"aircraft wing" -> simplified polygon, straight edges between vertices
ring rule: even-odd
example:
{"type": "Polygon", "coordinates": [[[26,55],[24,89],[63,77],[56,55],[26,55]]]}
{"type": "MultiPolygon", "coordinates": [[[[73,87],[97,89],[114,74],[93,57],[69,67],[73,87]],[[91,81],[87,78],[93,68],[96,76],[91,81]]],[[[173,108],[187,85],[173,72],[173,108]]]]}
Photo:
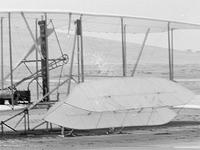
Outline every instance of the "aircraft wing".
{"type": "Polygon", "coordinates": [[[194,109],[200,109],[200,95],[196,95],[193,100],[191,100],[188,104],[176,106],[173,108],[181,108],[194,109]]]}

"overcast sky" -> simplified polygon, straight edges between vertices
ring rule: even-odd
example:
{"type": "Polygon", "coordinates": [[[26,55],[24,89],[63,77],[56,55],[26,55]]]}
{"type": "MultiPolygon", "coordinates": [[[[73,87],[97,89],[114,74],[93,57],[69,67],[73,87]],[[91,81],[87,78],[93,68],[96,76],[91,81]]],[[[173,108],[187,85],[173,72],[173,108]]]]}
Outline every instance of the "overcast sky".
{"type": "Polygon", "coordinates": [[[165,19],[184,21],[198,23],[200,23],[200,0],[1,0],[0,10],[11,10],[15,9],[22,10],[62,10],[69,11],[86,12],[99,13],[108,14],[131,15],[145,17],[165,19]]]}
{"type": "MultiPolygon", "coordinates": [[[[109,14],[118,15],[133,16],[151,18],[170,20],[175,21],[179,21],[191,23],[195,23],[200,24],[200,0],[2,0],[0,6],[0,10],[38,10],[36,11],[45,10],[49,10],[56,11],[54,10],[67,11],[71,11],[84,13],[89,12],[87,13],[109,14]]],[[[187,35],[182,35],[175,39],[180,39],[179,41],[177,40],[177,49],[190,49],[200,50],[200,46],[199,42],[200,38],[200,31],[198,32],[194,31],[197,33],[187,33],[187,35]],[[188,42],[184,42],[185,39],[188,42]]],[[[162,41],[166,43],[165,40],[162,41]]]]}

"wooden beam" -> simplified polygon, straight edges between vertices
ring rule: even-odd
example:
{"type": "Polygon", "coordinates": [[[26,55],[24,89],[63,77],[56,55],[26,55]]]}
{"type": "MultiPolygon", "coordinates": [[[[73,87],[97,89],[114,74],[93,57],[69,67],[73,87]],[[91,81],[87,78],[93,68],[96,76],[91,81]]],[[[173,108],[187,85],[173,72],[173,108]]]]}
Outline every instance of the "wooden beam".
{"type": "Polygon", "coordinates": [[[174,29],[171,29],[171,62],[172,76],[172,80],[174,80],[174,29]]]}
{"type": "Polygon", "coordinates": [[[80,44],[80,39],[78,35],[77,37],[77,73],[78,79],[78,83],[80,83],[80,45],[79,42],[80,44]]]}
{"type": "Polygon", "coordinates": [[[169,68],[169,80],[172,80],[172,71],[171,58],[171,42],[170,29],[170,22],[168,22],[168,54],[169,68]]]}
{"type": "Polygon", "coordinates": [[[121,36],[122,40],[121,38],[122,46],[122,70],[123,74],[122,72],[123,76],[126,76],[126,42],[125,41],[126,35],[125,31],[126,33],[126,28],[124,24],[123,18],[121,18],[121,36]]]}
{"type": "Polygon", "coordinates": [[[4,50],[3,47],[4,49],[3,44],[4,44],[3,39],[4,38],[3,35],[3,17],[1,17],[1,88],[3,91],[4,87],[4,50]]]}
{"type": "Polygon", "coordinates": [[[13,95],[14,97],[13,84],[13,68],[12,64],[13,66],[12,62],[13,64],[12,59],[12,41],[11,26],[11,13],[8,13],[8,20],[9,34],[9,45],[10,59],[10,73],[11,87],[11,95],[12,93],[11,97],[12,109],[14,108],[14,98],[13,95]]]}
{"type": "Polygon", "coordinates": [[[80,38],[80,51],[81,57],[80,55],[81,63],[81,80],[83,83],[85,79],[84,72],[84,54],[83,39],[82,24],[82,15],[80,18],[80,22],[78,23],[80,23],[78,27],[80,32],[80,36],[79,34],[80,38]]]}
{"type": "MultiPolygon", "coordinates": [[[[38,19],[36,19],[35,22],[35,38],[37,43],[38,43],[38,39],[37,41],[38,37],[38,19]]],[[[38,56],[38,51],[36,50],[35,52],[36,56],[35,54],[36,60],[36,70],[37,76],[40,75],[38,73],[39,69],[38,60],[39,59],[38,56]]],[[[36,79],[36,86],[37,100],[39,99],[39,82],[38,77],[36,79]]]]}

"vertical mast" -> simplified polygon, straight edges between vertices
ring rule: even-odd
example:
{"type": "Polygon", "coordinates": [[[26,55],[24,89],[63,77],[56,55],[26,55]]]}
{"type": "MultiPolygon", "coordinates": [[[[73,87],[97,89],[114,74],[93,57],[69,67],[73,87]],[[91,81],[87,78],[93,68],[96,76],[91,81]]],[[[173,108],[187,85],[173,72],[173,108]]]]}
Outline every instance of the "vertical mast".
{"type": "Polygon", "coordinates": [[[46,59],[47,63],[46,61],[47,69],[47,78],[48,92],[50,91],[49,82],[49,62],[48,64],[49,56],[48,42],[48,39],[47,30],[48,32],[47,27],[48,20],[47,13],[45,13],[45,31],[46,45],[46,56],[47,58],[46,59]]]}
{"type": "Polygon", "coordinates": [[[169,66],[169,79],[172,80],[172,70],[171,57],[171,42],[170,29],[170,22],[168,22],[168,52],[169,66]]]}
{"type": "Polygon", "coordinates": [[[174,80],[174,31],[175,30],[171,29],[171,62],[172,76],[172,80],[174,80]]]}
{"type": "Polygon", "coordinates": [[[1,88],[3,91],[4,87],[4,61],[3,56],[4,54],[3,50],[4,52],[3,47],[3,18],[1,18],[1,88]]]}
{"type": "Polygon", "coordinates": [[[83,40],[82,25],[82,18],[81,16],[79,20],[77,20],[77,35],[80,36],[80,51],[81,57],[80,55],[81,59],[80,57],[81,61],[81,81],[84,82],[84,53],[83,44],[83,40]]]}
{"type": "MultiPolygon", "coordinates": [[[[48,64],[48,55],[47,40],[47,36],[45,35],[47,35],[46,31],[47,33],[46,23],[46,19],[44,20],[42,20],[38,22],[39,26],[40,26],[40,30],[41,44],[41,50],[42,56],[41,60],[42,76],[42,82],[43,92],[43,96],[45,96],[49,91],[49,81],[48,64]]],[[[44,101],[49,101],[49,96],[46,96],[44,99],[44,101]]]]}
{"type": "Polygon", "coordinates": [[[126,29],[127,27],[125,23],[124,26],[124,63],[125,77],[127,73],[127,59],[126,46],[126,29]]]}
{"type": "Polygon", "coordinates": [[[80,83],[80,76],[81,78],[80,73],[80,46],[79,42],[80,44],[79,40],[80,42],[78,35],[77,37],[77,69],[78,79],[78,83],[80,83]]]}
{"type": "Polygon", "coordinates": [[[14,105],[14,99],[13,94],[14,96],[13,85],[13,73],[12,58],[12,42],[11,27],[11,15],[9,11],[8,15],[8,19],[9,29],[9,45],[10,59],[10,72],[11,86],[11,93],[12,93],[11,98],[12,108],[14,105]]]}
{"type": "Polygon", "coordinates": [[[124,44],[126,44],[125,40],[126,36],[125,38],[126,34],[125,36],[126,28],[124,24],[123,18],[121,18],[121,30],[122,44],[122,64],[123,72],[123,76],[126,76],[126,45],[124,44]]]}
{"type": "MultiPolygon", "coordinates": [[[[39,71],[38,62],[38,53],[37,48],[35,52],[36,52],[36,68],[37,76],[36,81],[36,85],[37,99],[39,99],[39,87],[38,83],[39,85],[38,74],[38,69],[39,71]]],[[[38,28],[37,23],[38,25],[38,19],[36,19],[35,22],[35,34],[36,44],[38,41],[38,28]]]]}

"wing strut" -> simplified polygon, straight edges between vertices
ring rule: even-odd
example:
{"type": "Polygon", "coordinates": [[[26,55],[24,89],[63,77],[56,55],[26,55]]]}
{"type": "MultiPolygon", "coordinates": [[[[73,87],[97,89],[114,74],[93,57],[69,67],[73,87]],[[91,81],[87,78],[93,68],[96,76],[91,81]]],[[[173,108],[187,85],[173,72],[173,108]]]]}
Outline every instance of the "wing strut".
{"type": "Polygon", "coordinates": [[[123,76],[126,76],[126,67],[127,69],[126,62],[126,25],[124,23],[123,18],[121,18],[121,29],[122,43],[122,62],[123,72],[123,76]]]}
{"type": "Polygon", "coordinates": [[[4,59],[3,54],[4,56],[3,42],[3,17],[1,17],[1,88],[3,91],[4,87],[4,59]]]}

